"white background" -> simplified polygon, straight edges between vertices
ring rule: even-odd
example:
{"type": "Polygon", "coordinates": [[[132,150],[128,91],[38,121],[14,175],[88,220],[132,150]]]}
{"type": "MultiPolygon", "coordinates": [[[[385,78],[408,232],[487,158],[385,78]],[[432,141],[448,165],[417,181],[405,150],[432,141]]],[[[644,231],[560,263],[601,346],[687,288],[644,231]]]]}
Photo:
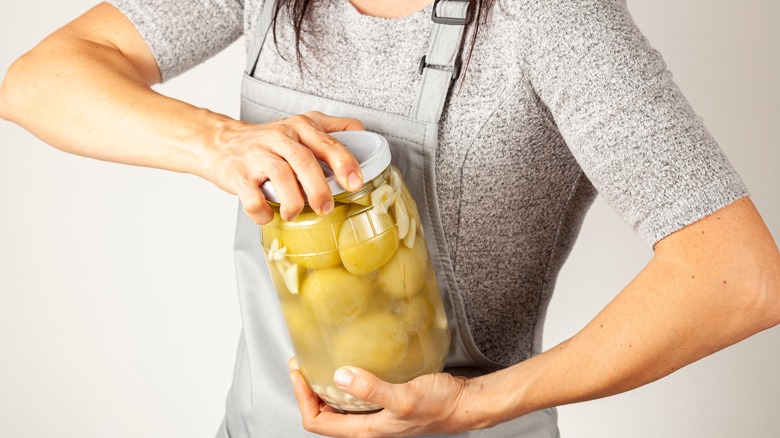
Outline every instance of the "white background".
{"type": "MultiPolygon", "coordinates": [[[[68,155],[47,146],[17,126],[2,121],[0,135],[0,437],[212,437],[222,417],[240,325],[231,254],[235,199],[196,177],[100,162],[68,155]]],[[[775,0],[657,0],[650,2],[630,1],[634,17],[653,45],[661,51],[679,84],[743,177],[774,236],[780,237],[780,146],[780,50],[780,6],[775,0]]],[[[624,395],[560,408],[563,437],[780,437],[780,328],[775,328],[701,361],[661,381],[624,395]]],[[[579,240],[564,269],[548,314],[545,344],[548,348],[574,334],[620,290],[651,256],[649,248],[598,199],[589,214],[579,240]]],[[[94,4],[89,0],[4,1],[0,7],[0,73],[41,38],[94,4]]],[[[161,92],[236,117],[244,42],[239,42],[206,64],[157,89],[161,92]]]]}

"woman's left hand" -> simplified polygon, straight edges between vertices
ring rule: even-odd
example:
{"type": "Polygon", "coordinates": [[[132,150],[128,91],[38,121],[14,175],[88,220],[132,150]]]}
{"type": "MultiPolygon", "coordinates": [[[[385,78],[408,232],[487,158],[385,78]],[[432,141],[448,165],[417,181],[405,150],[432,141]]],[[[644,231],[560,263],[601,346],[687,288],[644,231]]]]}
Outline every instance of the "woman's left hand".
{"type": "Polygon", "coordinates": [[[394,384],[383,381],[368,371],[353,367],[341,367],[334,375],[334,381],[339,389],[361,399],[385,407],[381,411],[371,414],[344,414],[323,403],[309,387],[297,367],[296,362],[293,358],[290,362],[290,375],[302,417],[303,427],[310,432],[333,437],[403,437],[426,434],[459,432],[473,428],[474,420],[469,414],[468,379],[444,373],[425,375],[403,384],[394,384]]]}

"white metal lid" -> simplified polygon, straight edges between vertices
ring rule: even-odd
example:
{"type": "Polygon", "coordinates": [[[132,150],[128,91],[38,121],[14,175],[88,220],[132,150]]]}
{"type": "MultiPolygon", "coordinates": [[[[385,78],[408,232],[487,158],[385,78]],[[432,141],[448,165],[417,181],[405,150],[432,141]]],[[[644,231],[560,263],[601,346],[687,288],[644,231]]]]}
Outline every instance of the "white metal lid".
{"type": "MultiPolygon", "coordinates": [[[[362,170],[364,182],[368,182],[376,177],[391,164],[391,154],[388,142],[383,136],[372,132],[354,130],[328,133],[340,142],[355,156],[362,170]]],[[[347,191],[338,184],[331,168],[320,160],[320,165],[334,196],[347,191]]],[[[279,203],[270,179],[260,186],[261,191],[268,201],[279,203]]]]}

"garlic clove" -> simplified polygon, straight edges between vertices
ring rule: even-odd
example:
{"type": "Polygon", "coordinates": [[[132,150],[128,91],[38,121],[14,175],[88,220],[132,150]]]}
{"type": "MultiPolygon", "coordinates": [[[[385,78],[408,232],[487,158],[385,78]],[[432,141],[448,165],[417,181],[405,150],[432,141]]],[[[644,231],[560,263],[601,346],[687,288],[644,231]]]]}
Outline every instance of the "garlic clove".
{"type": "Polygon", "coordinates": [[[414,218],[410,218],[409,229],[407,235],[403,239],[403,243],[407,248],[412,249],[414,245],[416,237],[417,225],[417,220],[414,218]]]}
{"type": "Polygon", "coordinates": [[[287,288],[292,294],[298,294],[301,281],[302,270],[298,268],[298,264],[294,264],[294,263],[285,269],[283,276],[284,281],[287,288]]]}
{"type": "Polygon", "coordinates": [[[279,241],[278,239],[274,239],[271,244],[268,250],[268,260],[271,261],[281,262],[285,259],[287,251],[287,247],[280,247],[279,241]]]}
{"type": "Polygon", "coordinates": [[[404,239],[407,235],[409,231],[410,225],[410,219],[408,213],[408,209],[405,202],[402,197],[398,197],[394,205],[394,214],[395,216],[399,239],[404,239]]]}
{"type": "Polygon", "coordinates": [[[371,193],[371,203],[376,210],[381,213],[386,213],[393,202],[395,197],[395,193],[390,185],[386,184],[383,184],[372,192],[371,193]]]}
{"type": "Polygon", "coordinates": [[[391,170],[390,179],[391,184],[395,192],[399,192],[401,189],[401,185],[402,179],[400,174],[397,168],[393,167],[391,170]]]}

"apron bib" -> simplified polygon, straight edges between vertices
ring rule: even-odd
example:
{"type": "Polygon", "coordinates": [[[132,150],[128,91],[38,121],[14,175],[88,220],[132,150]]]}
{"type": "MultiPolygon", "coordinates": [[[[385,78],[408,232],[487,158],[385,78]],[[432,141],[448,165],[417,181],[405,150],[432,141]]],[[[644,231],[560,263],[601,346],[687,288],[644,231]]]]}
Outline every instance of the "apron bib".
{"type": "MultiPolygon", "coordinates": [[[[370,130],[385,136],[390,144],[393,164],[399,168],[416,202],[447,315],[452,339],[445,370],[456,375],[476,376],[502,368],[479,351],[470,333],[441,224],[435,185],[435,157],[438,141],[439,122],[450,87],[459,73],[459,55],[468,3],[461,0],[437,1],[435,6],[434,29],[429,51],[420,61],[421,82],[411,114],[406,117],[306,94],[260,81],[253,76],[261,50],[273,18],[274,0],[266,0],[259,16],[242,84],[241,119],[253,123],[263,123],[310,111],[318,111],[333,116],[357,118],[370,130]]],[[[217,437],[235,438],[316,436],[302,429],[300,415],[288,375],[287,362],[293,353],[260,241],[260,228],[247,217],[239,204],[234,253],[243,329],[239,342],[233,382],[227,401],[227,413],[217,437]]],[[[486,430],[473,431],[454,436],[475,437],[558,437],[555,408],[536,412],[486,430]]]]}

